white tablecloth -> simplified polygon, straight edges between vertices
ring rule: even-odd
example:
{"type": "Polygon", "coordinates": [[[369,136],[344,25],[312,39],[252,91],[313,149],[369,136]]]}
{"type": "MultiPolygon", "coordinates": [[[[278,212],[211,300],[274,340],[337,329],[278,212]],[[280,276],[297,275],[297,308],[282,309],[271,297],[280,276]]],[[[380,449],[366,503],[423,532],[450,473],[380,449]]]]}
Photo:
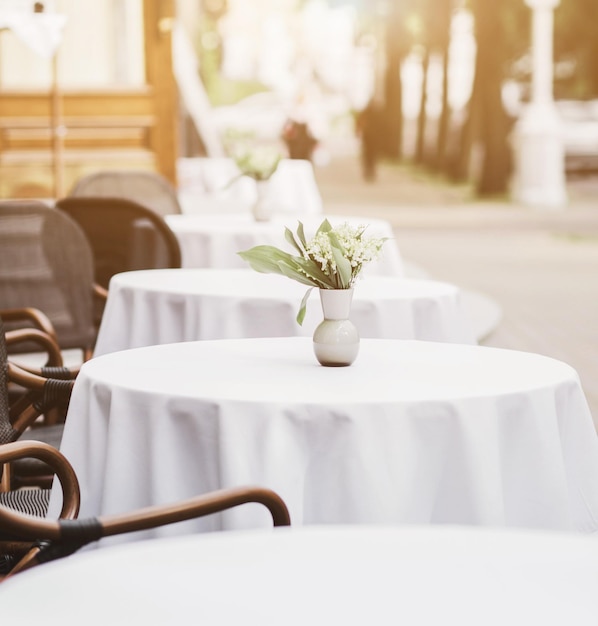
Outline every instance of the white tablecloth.
{"type": "MultiPolygon", "coordinates": [[[[295,320],[306,287],[285,277],[258,273],[252,270],[180,269],[163,269],[121,273],[113,276],[95,350],[95,356],[119,350],[158,344],[207,339],[289,336],[312,336],[316,327],[322,320],[322,312],[317,289],[313,291],[308,302],[306,317],[301,327],[295,320]]],[[[460,289],[450,284],[436,281],[374,276],[358,281],[354,289],[351,317],[361,337],[412,339],[468,343],[476,343],[470,321],[462,306],[460,289]]]]}
{"type": "Polygon", "coordinates": [[[310,238],[314,235],[318,227],[326,217],[333,226],[346,222],[356,225],[368,225],[367,234],[373,237],[386,237],[390,239],[385,243],[379,258],[365,267],[363,271],[364,275],[376,274],[394,276],[403,275],[403,267],[402,260],[389,221],[364,217],[322,216],[302,216],[298,218],[287,216],[277,216],[267,222],[256,222],[250,214],[236,213],[237,214],[170,215],[165,218],[168,224],[175,234],[181,247],[183,268],[246,268],[250,266],[237,253],[257,245],[273,245],[291,253],[295,252],[285,240],[284,235],[285,226],[289,227],[295,234],[299,218],[304,224],[306,237],[310,238]]]}
{"type": "MultiPolygon", "coordinates": [[[[568,365],[541,355],[469,345],[363,338],[358,358],[351,367],[329,368],[318,366],[308,337],[188,342],[128,350],[95,358],[82,365],[70,403],[61,450],[73,464],[82,486],[81,516],[121,512],[156,503],[171,502],[222,487],[255,484],[272,488],[287,502],[294,525],[330,523],[447,523],[571,530],[594,532],[598,526],[598,441],[577,373],[568,365]]],[[[164,534],[194,530],[232,529],[270,523],[266,512],[256,505],[256,511],[235,511],[156,532],[164,534]]],[[[51,512],[56,513],[59,497],[52,493],[51,512]]]]}
{"type": "Polygon", "coordinates": [[[2,614],[6,623],[59,625],[100,624],[192,624],[266,626],[282,623],[289,626],[396,626],[402,623],[411,626],[565,626],[595,626],[598,613],[598,543],[591,538],[553,533],[454,528],[331,527],[216,533],[148,541],[79,554],[24,572],[2,584],[2,614]]]}
{"type": "MultiPolygon", "coordinates": [[[[251,207],[257,197],[256,185],[254,180],[248,177],[238,177],[239,169],[231,158],[202,158],[180,159],[178,163],[179,199],[185,213],[244,212],[249,215],[251,207]]],[[[269,180],[268,203],[274,213],[290,213],[299,215],[322,214],[322,200],[315,178],[312,164],[306,160],[282,159],[276,171],[269,180]]]]}

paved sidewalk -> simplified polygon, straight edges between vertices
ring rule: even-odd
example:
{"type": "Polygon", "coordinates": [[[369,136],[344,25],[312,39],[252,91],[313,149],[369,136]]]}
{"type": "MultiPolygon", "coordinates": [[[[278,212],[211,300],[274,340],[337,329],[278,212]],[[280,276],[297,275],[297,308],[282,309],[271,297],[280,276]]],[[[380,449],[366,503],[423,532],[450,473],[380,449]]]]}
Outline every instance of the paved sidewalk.
{"type": "Polygon", "coordinates": [[[598,182],[590,180],[575,181],[568,185],[569,205],[563,210],[530,209],[507,202],[478,202],[466,187],[449,185],[406,166],[381,165],[376,183],[363,183],[356,155],[334,156],[329,166],[316,167],[316,175],[327,213],[381,217],[391,222],[403,257],[409,266],[435,279],[449,281],[474,294],[481,294],[499,305],[502,315],[495,328],[481,343],[488,345],[541,353],[569,363],[579,374],[598,428],[598,182]]]}

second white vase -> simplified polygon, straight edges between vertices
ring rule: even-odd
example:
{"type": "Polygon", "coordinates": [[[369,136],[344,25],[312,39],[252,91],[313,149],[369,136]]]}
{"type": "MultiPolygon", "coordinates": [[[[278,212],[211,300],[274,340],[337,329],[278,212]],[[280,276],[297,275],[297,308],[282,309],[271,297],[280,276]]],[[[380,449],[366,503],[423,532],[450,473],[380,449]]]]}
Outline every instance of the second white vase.
{"type": "Polygon", "coordinates": [[[349,319],[353,294],[353,289],[319,289],[324,319],[316,328],[313,335],[313,346],[316,357],[322,366],[347,366],[352,364],[357,356],[359,349],[359,335],[356,327],[349,319]]]}
{"type": "Polygon", "coordinates": [[[269,180],[256,180],[256,200],[252,206],[252,212],[253,216],[256,221],[269,221],[271,218],[271,208],[269,202],[269,180]]]}

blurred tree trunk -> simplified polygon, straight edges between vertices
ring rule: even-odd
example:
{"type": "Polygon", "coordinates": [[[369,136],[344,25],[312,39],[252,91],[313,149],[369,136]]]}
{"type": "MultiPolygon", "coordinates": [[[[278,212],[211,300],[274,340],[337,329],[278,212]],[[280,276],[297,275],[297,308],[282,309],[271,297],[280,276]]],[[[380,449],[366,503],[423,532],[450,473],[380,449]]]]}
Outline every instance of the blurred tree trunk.
{"type": "Polygon", "coordinates": [[[477,129],[482,155],[481,169],[476,184],[477,194],[483,196],[499,194],[507,191],[511,166],[510,147],[508,143],[509,123],[502,101],[502,84],[505,77],[504,67],[506,52],[504,46],[504,34],[501,28],[501,7],[499,3],[476,0],[473,4],[477,49],[475,79],[477,91],[477,97],[474,103],[478,108],[479,123],[472,128],[477,129]]]}
{"type": "Polygon", "coordinates": [[[469,181],[470,175],[470,164],[474,139],[477,134],[475,127],[478,123],[475,115],[478,111],[476,81],[474,80],[472,91],[468,105],[467,116],[459,132],[459,136],[457,156],[450,176],[457,182],[465,182],[469,181]]]}
{"type": "Polygon", "coordinates": [[[573,69],[569,74],[556,81],[555,88],[555,98],[574,99],[598,98],[598,64],[596,60],[598,56],[598,38],[596,34],[596,21],[590,17],[594,15],[596,8],[596,0],[578,0],[574,2],[562,0],[556,8],[554,14],[555,23],[554,48],[555,58],[572,62],[573,69]]]}
{"type": "Polygon", "coordinates": [[[426,125],[427,119],[426,115],[427,97],[427,89],[428,73],[430,61],[430,52],[427,46],[423,50],[422,67],[422,85],[419,112],[417,122],[417,128],[416,143],[414,157],[414,162],[418,164],[423,164],[426,159],[426,125]]]}
{"type": "Polygon", "coordinates": [[[475,181],[478,194],[484,196],[499,194],[507,192],[512,166],[512,151],[509,142],[509,135],[514,120],[509,117],[503,105],[501,92],[504,79],[515,76],[518,80],[529,79],[529,75],[516,75],[515,62],[530,50],[530,10],[523,0],[502,0],[498,3],[485,0],[469,0],[468,4],[473,16],[477,49],[473,90],[468,109],[468,117],[462,129],[460,151],[455,177],[460,180],[468,180],[473,146],[480,148],[481,162],[475,165],[475,170],[479,173],[475,181]]]}
{"type": "Polygon", "coordinates": [[[448,96],[449,82],[448,72],[449,68],[449,51],[454,0],[442,0],[433,15],[432,32],[434,45],[438,50],[442,60],[442,77],[441,110],[438,122],[436,149],[434,168],[440,171],[445,171],[447,164],[447,142],[451,113],[448,96]]]}
{"type": "Polygon", "coordinates": [[[477,194],[481,196],[489,196],[505,193],[508,189],[509,178],[511,170],[511,151],[508,141],[510,122],[503,106],[501,91],[505,73],[505,65],[507,60],[506,35],[503,27],[502,4],[483,0],[472,0],[471,7],[474,18],[477,49],[473,90],[469,105],[468,118],[462,131],[462,142],[457,177],[461,179],[467,178],[473,145],[479,145],[481,162],[477,166],[478,176],[475,182],[477,194]]]}
{"type": "Polygon", "coordinates": [[[402,97],[403,91],[400,76],[401,63],[402,59],[400,49],[396,44],[396,40],[393,36],[392,30],[389,26],[387,33],[387,43],[386,47],[387,53],[387,65],[384,80],[384,105],[382,110],[383,124],[385,135],[383,150],[386,156],[393,159],[400,159],[402,155],[403,129],[402,97]]]}
{"type": "Polygon", "coordinates": [[[435,166],[439,171],[445,171],[447,167],[447,145],[449,125],[451,116],[451,112],[448,97],[448,65],[449,61],[448,48],[448,41],[442,53],[442,103],[440,116],[438,122],[437,146],[435,166]]]}
{"type": "Polygon", "coordinates": [[[382,149],[385,156],[392,159],[401,159],[403,152],[403,131],[404,121],[402,107],[403,92],[401,76],[401,65],[409,51],[408,38],[404,23],[403,4],[399,3],[393,3],[386,21],[385,38],[386,66],[384,78],[384,103],[382,113],[382,127],[385,133],[382,149]]]}
{"type": "Polygon", "coordinates": [[[414,159],[416,163],[425,164],[434,169],[443,170],[445,165],[448,131],[450,119],[450,110],[448,98],[448,71],[451,22],[454,5],[454,0],[421,0],[415,5],[421,25],[420,41],[424,49],[422,61],[423,84],[417,130],[416,147],[414,159]],[[428,132],[427,107],[428,96],[427,89],[430,63],[433,54],[439,56],[442,63],[442,78],[441,109],[436,129],[436,139],[433,145],[427,145],[426,136],[428,132]]]}

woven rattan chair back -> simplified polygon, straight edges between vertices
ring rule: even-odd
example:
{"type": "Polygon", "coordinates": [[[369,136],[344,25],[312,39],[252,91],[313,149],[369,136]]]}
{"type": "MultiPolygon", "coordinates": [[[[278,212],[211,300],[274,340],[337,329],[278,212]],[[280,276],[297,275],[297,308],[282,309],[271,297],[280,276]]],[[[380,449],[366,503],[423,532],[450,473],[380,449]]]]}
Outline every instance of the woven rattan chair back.
{"type": "MultiPolygon", "coordinates": [[[[0,201],[0,303],[4,309],[32,307],[45,313],[54,326],[61,349],[78,348],[86,350],[93,347],[97,331],[94,321],[94,301],[93,290],[94,270],[92,253],[88,242],[81,228],[67,215],[38,201],[16,200],[12,201],[0,201]]],[[[5,329],[10,330],[12,322],[5,322],[5,329]]]]}
{"type": "Polygon", "coordinates": [[[175,190],[169,181],[157,173],[143,170],[117,170],[113,171],[100,171],[84,176],[76,182],[69,195],[73,196],[120,197],[135,201],[150,209],[159,215],[180,214],[182,210],[175,190]]]}
{"type": "Polygon", "coordinates": [[[107,288],[111,277],[118,272],[142,269],[181,268],[181,253],[178,241],[162,217],[136,202],[123,198],[77,197],[67,197],[57,202],[56,207],[67,214],[80,225],[87,237],[94,255],[96,283],[107,288]]]}

